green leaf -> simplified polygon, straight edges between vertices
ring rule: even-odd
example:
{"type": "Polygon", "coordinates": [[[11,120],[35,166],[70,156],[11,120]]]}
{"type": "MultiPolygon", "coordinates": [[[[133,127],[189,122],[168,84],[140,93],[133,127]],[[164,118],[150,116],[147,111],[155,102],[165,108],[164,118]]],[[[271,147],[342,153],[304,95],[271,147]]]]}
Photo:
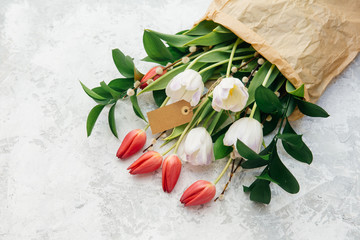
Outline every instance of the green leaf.
{"type": "Polygon", "coordinates": [[[114,90],[110,87],[103,81],[100,84],[101,88],[106,91],[109,92],[114,99],[118,99],[120,97],[121,93],[122,92],[118,92],[114,90]]]}
{"type": "Polygon", "coordinates": [[[271,200],[270,182],[265,180],[262,180],[258,179],[256,183],[254,185],[251,191],[250,196],[250,200],[253,201],[266,204],[269,204],[271,200]]]}
{"type": "Polygon", "coordinates": [[[221,25],[217,26],[213,31],[219,33],[232,33],[230,30],[221,25]]]}
{"type": "Polygon", "coordinates": [[[250,200],[261,203],[269,204],[271,199],[271,193],[269,185],[270,183],[269,181],[260,179],[256,179],[249,187],[243,186],[244,193],[245,192],[250,192],[250,200]]]}
{"type": "Polygon", "coordinates": [[[197,124],[198,124],[203,120],[213,111],[214,111],[211,104],[211,101],[207,101],[206,105],[204,106],[202,111],[201,112],[200,117],[198,119],[197,124]]]}
{"type": "Polygon", "coordinates": [[[169,71],[165,74],[160,77],[155,81],[138,93],[141,94],[145,92],[157,90],[165,89],[167,85],[170,81],[174,77],[181,72],[183,72],[185,69],[187,65],[188,64],[185,64],[178,67],[173,69],[174,70],[169,71]]]}
{"type": "Polygon", "coordinates": [[[202,81],[205,83],[208,81],[213,74],[215,70],[215,68],[213,68],[211,69],[206,71],[202,73],[201,72],[202,81]]]}
{"type": "MultiPolygon", "coordinates": [[[[254,102],[255,100],[255,92],[258,87],[262,84],[269,70],[272,65],[270,62],[266,62],[260,67],[258,71],[254,76],[251,81],[248,89],[249,97],[246,106],[248,106],[254,102]]],[[[269,87],[279,74],[279,70],[276,68],[274,68],[271,74],[265,87],[269,87]]]]}
{"type": "Polygon", "coordinates": [[[287,153],[295,159],[301,162],[308,163],[306,164],[311,164],[313,157],[312,153],[310,150],[303,141],[301,135],[297,135],[296,133],[284,133],[280,135],[278,135],[278,138],[282,140],[282,142],[283,146],[287,153]]]}
{"type": "Polygon", "coordinates": [[[99,115],[105,106],[106,105],[99,105],[101,104],[97,105],[93,108],[91,110],[89,113],[87,120],[87,125],[86,123],[87,130],[87,134],[88,138],[90,136],[96,121],[97,120],[99,115]]]}
{"type": "Polygon", "coordinates": [[[169,141],[176,138],[176,137],[180,136],[185,129],[187,125],[188,124],[185,124],[175,127],[170,135],[163,140],[168,141],[169,141]]]}
{"type": "Polygon", "coordinates": [[[184,35],[174,35],[166,34],[146,29],[145,32],[149,32],[161,39],[167,42],[169,45],[177,47],[183,47],[187,42],[191,41],[196,38],[195,37],[184,35]]]}
{"type": "Polygon", "coordinates": [[[222,109],[221,111],[216,113],[214,118],[213,119],[211,123],[207,129],[210,134],[212,133],[221,117],[224,111],[222,109]]]}
{"type": "Polygon", "coordinates": [[[324,109],[319,106],[315,104],[298,99],[297,100],[297,104],[300,111],[304,114],[308,116],[315,117],[320,117],[327,118],[329,115],[324,109]]]}
{"type": "Polygon", "coordinates": [[[280,112],[283,108],[283,107],[277,96],[271,90],[264,87],[264,86],[261,85],[256,89],[255,94],[255,99],[256,103],[261,110],[266,113],[280,112]]]}
{"type": "Polygon", "coordinates": [[[297,89],[292,85],[290,81],[287,81],[286,84],[286,90],[289,94],[299,97],[303,98],[304,96],[304,84],[303,84],[298,88],[297,89]]]}
{"type": "Polygon", "coordinates": [[[214,31],[202,36],[201,36],[190,41],[185,44],[185,45],[189,46],[193,45],[200,46],[211,46],[215,45],[231,40],[236,39],[237,37],[235,34],[231,33],[224,33],[214,32],[214,31]]]}
{"type": "Polygon", "coordinates": [[[186,35],[194,35],[196,36],[201,35],[201,36],[206,34],[212,31],[218,24],[211,21],[204,20],[195,26],[190,30],[184,33],[186,35]]]}
{"type": "Polygon", "coordinates": [[[283,130],[283,134],[286,133],[296,134],[296,133],[291,126],[288,120],[289,119],[286,119],[286,123],[283,130]]]}
{"type": "Polygon", "coordinates": [[[127,56],[126,56],[118,49],[113,49],[112,52],[113,62],[114,60],[115,65],[120,73],[124,76],[128,78],[133,78],[134,76],[134,71],[135,67],[131,57],[127,56]]]}
{"type": "MultiPolygon", "coordinates": [[[[263,125],[263,135],[265,136],[271,133],[276,127],[279,121],[279,116],[277,115],[269,115],[273,118],[269,121],[265,121],[263,125]]],[[[263,120],[264,119],[265,119],[269,116],[268,114],[264,114],[263,120]]]]}
{"type": "Polygon", "coordinates": [[[152,32],[145,30],[143,36],[143,42],[144,48],[146,52],[150,58],[159,61],[167,61],[167,60],[171,61],[173,60],[173,56],[158,36],[157,36],[152,32]]]}
{"type": "MultiPolygon", "coordinates": [[[[241,164],[242,168],[247,169],[252,169],[268,165],[269,163],[269,161],[262,158],[258,158],[256,159],[248,160],[244,162],[241,164]]],[[[262,156],[264,157],[268,157],[270,155],[264,155],[266,156],[262,156]]]]}
{"type": "Polygon", "coordinates": [[[119,92],[128,90],[128,89],[133,87],[134,83],[134,79],[132,78],[116,78],[118,79],[114,79],[109,82],[108,86],[116,91],[118,91],[119,92]]]}
{"type": "Polygon", "coordinates": [[[286,108],[287,103],[288,104],[287,109],[285,116],[288,117],[292,114],[296,107],[296,102],[293,96],[289,94],[288,95],[283,98],[282,98],[281,102],[282,102],[284,108],[286,108]]]}
{"type": "Polygon", "coordinates": [[[233,148],[230,146],[226,146],[223,144],[223,140],[225,136],[225,134],[223,134],[215,141],[214,146],[214,152],[215,160],[221,159],[226,157],[232,152],[233,148]]]}
{"type": "Polygon", "coordinates": [[[88,88],[80,81],[80,83],[82,87],[86,94],[92,98],[92,99],[100,101],[107,100],[107,99],[101,96],[88,88]]]}
{"type": "Polygon", "coordinates": [[[142,59],[141,60],[141,61],[150,62],[156,63],[160,65],[165,65],[170,61],[159,61],[151,59],[149,56],[147,56],[142,59]]]}
{"type": "Polygon", "coordinates": [[[165,92],[165,90],[156,90],[154,91],[153,92],[153,97],[157,106],[160,107],[166,98],[167,96],[165,92]]]}
{"type": "Polygon", "coordinates": [[[117,130],[116,130],[115,113],[115,108],[116,104],[117,103],[113,104],[109,111],[108,118],[109,126],[111,131],[116,138],[118,138],[117,130]]]}
{"type": "Polygon", "coordinates": [[[136,91],[134,95],[130,97],[131,102],[133,106],[133,109],[135,113],[138,117],[142,119],[146,122],[147,122],[147,121],[140,108],[138,104],[136,93],[136,91]]]}
{"type": "Polygon", "coordinates": [[[261,174],[262,175],[256,176],[257,179],[266,180],[274,183],[279,184],[276,180],[273,179],[269,176],[268,171],[266,168],[261,174]]]}
{"type": "Polygon", "coordinates": [[[276,181],[278,185],[286,191],[293,194],[299,192],[300,187],[296,179],[281,161],[277,153],[276,147],[273,148],[275,148],[272,154],[270,162],[268,166],[269,168],[269,176],[276,181]]]}
{"type": "Polygon", "coordinates": [[[97,87],[90,90],[92,90],[92,91],[101,96],[108,99],[112,99],[112,95],[107,91],[106,91],[102,88],[101,87],[97,87]]]}
{"type": "Polygon", "coordinates": [[[265,156],[260,156],[260,155],[256,153],[246,145],[240,140],[238,139],[236,144],[236,148],[239,154],[244,158],[248,160],[252,160],[255,161],[255,160],[259,161],[263,160],[267,160],[265,156]]]}

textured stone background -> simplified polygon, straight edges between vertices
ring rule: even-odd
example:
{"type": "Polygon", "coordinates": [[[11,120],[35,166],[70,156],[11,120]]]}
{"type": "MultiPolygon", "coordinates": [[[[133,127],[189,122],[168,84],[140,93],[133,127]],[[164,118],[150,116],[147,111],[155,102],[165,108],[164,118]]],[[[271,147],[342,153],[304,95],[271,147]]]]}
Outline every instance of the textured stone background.
{"type": "MultiPolygon", "coordinates": [[[[92,88],[103,80],[107,81],[120,76],[112,63],[111,49],[119,47],[126,53],[134,57],[140,69],[145,71],[152,65],[138,62],[145,54],[142,48],[142,32],[145,27],[171,33],[190,27],[205,11],[210,0],[191,1],[169,0],[159,1],[91,0],[87,1],[61,0],[56,1],[36,0],[2,0],[0,10],[0,210],[0,239],[352,239],[360,239],[360,187],[359,183],[360,155],[360,61],[359,57],[332,83],[318,103],[332,115],[327,119],[311,119],[306,117],[294,123],[295,130],[304,134],[304,139],[314,153],[314,163],[310,166],[294,161],[281,150],[285,163],[301,183],[301,192],[295,195],[289,195],[277,186],[272,186],[273,199],[269,206],[255,204],[242,192],[241,185],[250,183],[257,171],[249,171],[236,176],[223,201],[192,208],[184,208],[178,201],[185,187],[198,179],[213,180],[224,165],[225,161],[219,161],[208,167],[183,168],[181,178],[172,194],[164,194],[161,189],[161,175],[159,171],[146,176],[131,177],[125,169],[135,158],[125,161],[118,161],[114,155],[121,141],[112,136],[107,125],[106,110],[100,117],[90,138],[86,138],[85,123],[88,111],[94,106],[94,102],[85,95],[79,84],[79,79],[92,88]]],[[[120,140],[130,129],[143,127],[144,123],[135,117],[128,102],[117,104],[117,121],[120,140]]],[[[143,96],[143,109],[150,109],[154,107],[150,96],[143,96]]],[[[220,181],[218,191],[225,182],[220,181]]]]}

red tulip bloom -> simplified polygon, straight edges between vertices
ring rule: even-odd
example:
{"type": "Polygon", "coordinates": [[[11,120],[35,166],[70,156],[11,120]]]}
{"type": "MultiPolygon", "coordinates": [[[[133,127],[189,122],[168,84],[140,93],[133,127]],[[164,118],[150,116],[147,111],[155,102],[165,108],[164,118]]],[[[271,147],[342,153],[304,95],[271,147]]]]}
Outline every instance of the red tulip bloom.
{"type": "Polygon", "coordinates": [[[163,75],[168,71],[161,66],[156,66],[152,68],[151,68],[143,77],[140,82],[140,88],[143,89],[148,85],[147,82],[150,78],[151,79],[154,81],[160,77],[161,76],[163,75]],[[160,72],[162,72],[161,74],[157,74],[160,72]],[[156,69],[158,69],[159,67],[160,71],[156,69]]]}
{"type": "Polygon", "coordinates": [[[182,203],[186,206],[192,206],[197,205],[204,204],[208,202],[213,199],[216,193],[216,188],[214,184],[210,182],[203,180],[198,180],[189,187],[186,189],[181,198],[180,201],[182,203]]]}
{"type": "Polygon", "coordinates": [[[162,169],[162,185],[164,192],[168,192],[169,193],[172,191],[176,184],[178,180],[181,170],[182,163],[181,162],[177,155],[173,154],[165,158],[162,169]]]}
{"type": "Polygon", "coordinates": [[[152,172],[160,168],[162,161],[162,156],[160,153],[153,151],[149,151],[145,153],[144,153],[141,157],[128,167],[127,170],[131,170],[128,172],[133,175],[138,174],[142,174],[152,172]]]}
{"type": "Polygon", "coordinates": [[[146,141],[146,134],[144,130],[139,129],[135,129],[130,132],[126,135],[117,152],[116,156],[121,159],[125,159],[131,156],[136,153],[145,145],[146,141]]]}

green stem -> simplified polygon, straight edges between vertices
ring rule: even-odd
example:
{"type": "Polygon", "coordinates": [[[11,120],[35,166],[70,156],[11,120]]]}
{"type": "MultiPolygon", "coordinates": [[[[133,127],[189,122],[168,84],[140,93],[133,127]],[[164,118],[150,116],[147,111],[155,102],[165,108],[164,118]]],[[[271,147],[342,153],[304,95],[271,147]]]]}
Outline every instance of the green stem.
{"type": "Polygon", "coordinates": [[[207,128],[206,126],[211,118],[215,113],[217,113],[214,109],[212,112],[207,118],[203,124],[203,126],[207,128]]]}
{"type": "Polygon", "coordinates": [[[166,98],[163,102],[161,106],[158,108],[160,108],[166,105],[167,103],[170,99],[170,97],[166,97],[166,98]]]}
{"type": "Polygon", "coordinates": [[[186,68],[187,69],[191,69],[192,65],[193,67],[195,63],[199,61],[198,60],[207,55],[214,52],[226,50],[230,48],[231,46],[232,45],[224,47],[211,50],[204,53],[199,56],[192,61],[186,68]]]}
{"type": "Polygon", "coordinates": [[[171,146],[168,150],[161,154],[163,156],[164,156],[172,150],[176,145],[177,144],[175,144],[171,146]]]}
{"type": "Polygon", "coordinates": [[[148,123],[144,128],[143,130],[145,131],[149,128],[150,124],[148,123]]]}
{"type": "MultiPolygon", "coordinates": [[[[223,64],[229,62],[230,59],[226,59],[226,60],[221,61],[217,63],[211,65],[199,71],[199,74],[203,74],[202,73],[207,71],[213,68],[223,64]]],[[[255,55],[253,54],[250,55],[237,57],[233,58],[233,61],[241,60],[253,57],[255,55]]]]}
{"type": "MultiPolygon", "coordinates": [[[[263,86],[265,87],[270,77],[272,72],[275,67],[275,66],[273,63],[272,65],[268,71],[266,76],[265,77],[263,82],[262,85],[263,86]]],[[[254,104],[250,115],[249,118],[253,118],[254,115],[257,107],[256,101],[254,104]]]]}
{"type": "Polygon", "coordinates": [[[234,160],[230,157],[226,165],[220,174],[216,179],[214,182],[214,184],[215,186],[218,182],[223,176],[229,167],[231,163],[232,160],[234,160]]]}
{"type": "Polygon", "coordinates": [[[230,76],[230,72],[233,59],[236,49],[238,45],[242,40],[239,37],[234,44],[231,52],[228,65],[226,75],[226,77],[229,77],[230,76]]]}

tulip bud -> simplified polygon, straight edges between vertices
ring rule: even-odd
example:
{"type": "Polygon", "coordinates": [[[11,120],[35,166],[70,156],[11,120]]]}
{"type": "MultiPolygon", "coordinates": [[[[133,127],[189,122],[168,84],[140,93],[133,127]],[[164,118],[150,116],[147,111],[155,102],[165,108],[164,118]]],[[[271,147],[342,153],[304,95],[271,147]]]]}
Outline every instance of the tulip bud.
{"type": "Polygon", "coordinates": [[[116,156],[121,159],[125,159],[131,156],[136,153],[145,145],[146,139],[146,134],[144,130],[139,129],[135,129],[130,132],[126,135],[117,152],[116,156]]]}
{"type": "Polygon", "coordinates": [[[204,127],[198,127],[193,129],[187,134],[182,142],[179,147],[179,155],[181,159],[193,165],[207,165],[214,161],[213,145],[212,140],[210,135],[204,127]]]}
{"type": "Polygon", "coordinates": [[[172,154],[165,158],[162,169],[162,185],[164,192],[168,192],[169,193],[172,191],[176,184],[178,180],[181,170],[182,163],[181,162],[179,158],[174,154],[172,154]]]}
{"type": "Polygon", "coordinates": [[[214,88],[213,93],[213,97],[212,106],[214,110],[219,112],[222,109],[226,110],[230,110],[233,112],[238,112],[242,110],[245,106],[249,96],[248,92],[243,83],[237,78],[229,77],[230,78],[225,78],[214,88]]]}
{"type": "Polygon", "coordinates": [[[188,69],[180,73],[173,78],[169,83],[166,88],[166,94],[170,99],[170,103],[176,102],[180,100],[184,100],[189,102],[192,106],[196,106],[200,100],[202,94],[204,90],[204,84],[201,75],[197,72],[191,69],[188,69]]]}
{"type": "Polygon", "coordinates": [[[160,168],[162,161],[162,157],[160,153],[153,151],[149,151],[145,153],[141,156],[141,157],[128,167],[127,170],[131,170],[128,172],[133,175],[138,174],[143,174],[147,173],[152,172],[160,168]]]}
{"type": "MultiPolygon", "coordinates": [[[[242,141],[246,145],[255,152],[259,154],[262,145],[263,137],[262,125],[256,120],[252,118],[244,117],[234,122],[230,127],[226,133],[223,140],[224,145],[229,146],[235,146],[238,139],[242,141]]],[[[236,150],[237,158],[239,155],[236,150]]]]}
{"type": "Polygon", "coordinates": [[[166,74],[167,70],[164,67],[160,66],[156,66],[152,68],[142,77],[141,82],[140,88],[143,89],[148,85],[147,81],[150,79],[152,79],[154,81],[160,77],[161,76],[165,74],[166,74]],[[160,70],[162,70],[162,71],[161,75],[157,73],[161,72],[160,70]]]}
{"type": "Polygon", "coordinates": [[[216,188],[214,184],[210,182],[203,180],[198,180],[189,187],[186,189],[181,198],[180,201],[182,203],[186,206],[192,206],[197,205],[204,204],[212,200],[214,197],[216,193],[216,188]]]}

